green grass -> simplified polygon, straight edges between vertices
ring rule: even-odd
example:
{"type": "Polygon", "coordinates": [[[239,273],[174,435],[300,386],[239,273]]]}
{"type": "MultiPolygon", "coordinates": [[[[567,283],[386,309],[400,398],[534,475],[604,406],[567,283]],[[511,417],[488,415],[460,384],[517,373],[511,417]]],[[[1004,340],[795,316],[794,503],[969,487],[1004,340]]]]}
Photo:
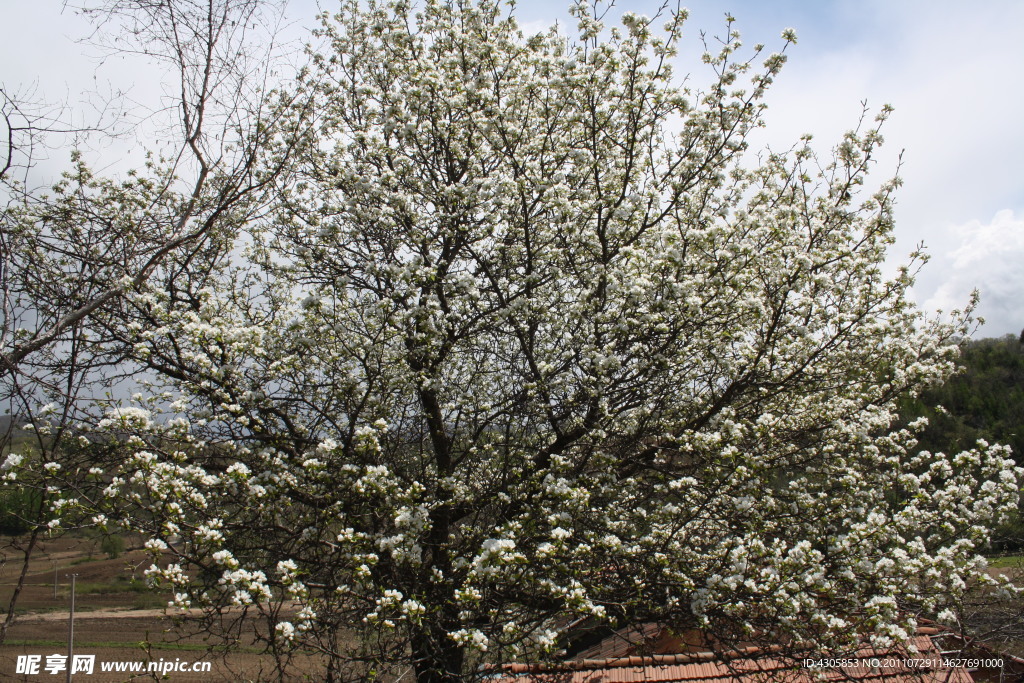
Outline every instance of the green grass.
{"type": "Polygon", "coordinates": [[[1024,567],[1024,555],[1006,555],[1002,556],[991,557],[987,558],[989,567],[997,569],[1020,567],[1024,567]]]}
{"type": "Polygon", "coordinates": [[[157,593],[137,593],[132,597],[131,609],[158,609],[167,607],[168,601],[167,596],[157,593]]]}
{"type": "Polygon", "coordinates": [[[98,594],[137,593],[149,593],[150,589],[141,581],[131,582],[130,581],[118,582],[113,582],[78,582],[76,586],[76,592],[80,594],[98,594]]]}
{"type": "MultiPolygon", "coordinates": [[[[48,606],[41,605],[28,608],[19,607],[15,609],[14,613],[19,616],[39,614],[47,614],[57,612],[67,612],[68,608],[64,605],[48,606]]],[[[88,611],[88,608],[77,611],[88,611]]],[[[4,642],[10,642],[9,640],[4,642]]]]}
{"type": "MultiPolygon", "coordinates": [[[[133,643],[108,641],[80,641],[76,639],[75,644],[76,649],[90,648],[135,649],[144,649],[176,651],[254,654],[262,654],[264,650],[258,647],[245,647],[233,645],[229,648],[222,646],[213,646],[200,643],[148,642],[137,642],[133,643]]],[[[67,647],[67,640],[35,639],[6,639],[5,645],[29,647],[67,647]]]]}

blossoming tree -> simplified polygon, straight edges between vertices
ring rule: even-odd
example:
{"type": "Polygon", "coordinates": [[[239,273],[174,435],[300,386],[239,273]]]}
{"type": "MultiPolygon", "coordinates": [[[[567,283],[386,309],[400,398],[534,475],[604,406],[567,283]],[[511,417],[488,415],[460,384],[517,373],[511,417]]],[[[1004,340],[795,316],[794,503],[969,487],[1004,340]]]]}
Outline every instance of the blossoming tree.
{"type": "MultiPolygon", "coordinates": [[[[11,416],[0,427],[0,452],[9,452],[18,423],[37,427],[34,454],[25,465],[49,463],[52,467],[24,473],[14,485],[39,493],[10,492],[18,504],[8,509],[7,492],[0,492],[0,506],[25,533],[25,538],[7,538],[0,546],[7,562],[21,564],[0,628],[0,643],[15,618],[16,604],[39,540],[55,529],[49,508],[63,501],[70,483],[52,477],[59,470],[72,477],[81,463],[76,456],[77,424],[94,414],[94,398],[137,369],[124,354],[120,336],[109,329],[119,326],[127,295],[151,280],[171,286],[200,254],[224,248],[218,235],[225,225],[264,210],[276,168],[261,161],[261,150],[284,122],[273,117],[269,101],[271,70],[280,62],[274,43],[279,4],[260,0],[180,0],[158,3],[135,0],[85,0],[68,4],[94,24],[88,40],[107,55],[155,62],[165,70],[165,98],[151,110],[111,95],[93,125],[73,124],[83,115],[70,107],[52,106],[0,83],[0,268],[0,411],[11,416]],[[73,166],[54,182],[36,167],[41,150],[126,134],[131,127],[138,135],[163,139],[163,146],[147,155],[145,167],[115,178],[95,170],[93,154],[77,148],[69,154],[73,166]]],[[[288,156],[287,150],[278,148],[277,169],[288,156]]],[[[5,471],[26,454],[22,445],[5,471]]],[[[65,515],[64,528],[75,524],[65,515]]]]}
{"type": "Polygon", "coordinates": [[[315,116],[301,138],[281,137],[282,149],[302,145],[272,213],[238,226],[233,251],[197,255],[186,279],[139,286],[120,334],[135,356],[167,384],[148,408],[112,408],[101,428],[124,438],[93,442],[96,487],[61,506],[106,505],[152,535],[152,582],[173,588],[175,604],[217,616],[254,615],[266,619],[262,633],[276,653],[310,646],[325,654],[334,681],[410,665],[421,682],[471,679],[484,663],[544,657],[559,646],[559,629],[578,617],[618,625],[647,620],[706,631],[725,642],[760,640],[842,647],[869,635],[881,644],[906,637],[919,613],[936,613],[980,573],[987,526],[1017,502],[1020,476],[1002,447],[985,445],[956,455],[915,451],[912,432],[890,430],[896,398],[950,373],[969,314],[948,322],[926,319],[907,299],[911,266],[887,280],[880,267],[891,239],[893,181],[864,190],[879,123],[864,123],[821,162],[805,142],[786,153],[746,154],[746,137],[760,122],[762,95],[784,62],[782,55],[744,57],[734,31],[704,57],[715,79],[701,92],[682,87],[670,70],[685,14],[650,19],[626,13],[619,27],[605,30],[594,8],[577,2],[578,39],[551,32],[525,38],[497,1],[346,1],[323,30],[324,43],[293,100],[315,99],[315,116]]]}

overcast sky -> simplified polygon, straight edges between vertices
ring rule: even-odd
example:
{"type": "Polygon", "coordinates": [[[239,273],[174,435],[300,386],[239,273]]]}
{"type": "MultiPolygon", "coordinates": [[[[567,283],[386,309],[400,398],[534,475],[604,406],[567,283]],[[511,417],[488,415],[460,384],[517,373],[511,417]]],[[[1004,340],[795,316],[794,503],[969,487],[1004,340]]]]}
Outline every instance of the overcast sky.
{"type": "MultiPolygon", "coordinates": [[[[722,33],[726,11],[735,16],[745,43],[781,47],[780,31],[794,27],[800,42],[788,50],[789,60],[767,99],[769,107],[763,141],[779,148],[790,146],[802,133],[812,133],[822,152],[856,123],[864,100],[873,111],[888,103],[896,108],[884,131],[887,144],[875,173],[879,179],[895,171],[897,156],[902,150],[904,186],[898,195],[896,244],[889,258],[896,265],[921,241],[932,258],[919,277],[914,296],[923,308],[948,310],[964,305],[974,287],[981,291],[980,313],[988,321],[976,336],[1016,335],[1024,326],[1024,116],[1024,3],[1017,0],[980,0],[973,4],[939,0],[694,0],[685,4],[691,11],[677,73],[701,73],[699,32],[722,33]]],[[[118,59],[98,67],[94,52],[76,42],[89,28],[58,1],[0,0],[0,80],[9,93],[34,89],[37,96],[81,107],[82,90],[127,91],[134,99],[151,104],[159,94],[153,74],[132,60],[118,59]]],[[[519,0],[517,13],[526,30],[539,30],[552,22],[569,20],[559,0],[519,0]]],[[[312,0],[291,0],[292,35],[300,36],[302,26],[312,26],[317,4],[312,0]]],[[[111,169],[141,160],[142,146],[125,149],[116,145],[107,151],[111,169]]],[[[653,15],[660,3],[653,0],[619,0],[618,9],[653,15]]],[[[58,151],[47,163],[55,169],[67,158],[58,151]]]]}

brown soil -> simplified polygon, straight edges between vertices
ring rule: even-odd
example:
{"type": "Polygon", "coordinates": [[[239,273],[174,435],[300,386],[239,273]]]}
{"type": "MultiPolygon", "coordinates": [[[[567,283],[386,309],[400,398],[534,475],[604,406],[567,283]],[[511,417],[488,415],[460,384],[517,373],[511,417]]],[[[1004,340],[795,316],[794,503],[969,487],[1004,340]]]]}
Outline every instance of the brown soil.
{"type": "MultiPolygon", "coordinates": [[[[129,681],[151,681],[164,680],[173,683],[232,683],[277,681],[272,658],[266,655],[250,654],[213,655],[201,652],[160,651],[155,649],[148,655],[142,651],[130,652],[118,648],[98,647],[77,647],[75,653],[96,656],[92,675],[77,674],[73,677],[76,682],[119,683],[129,681]],[[196,668],[196,674],[187,670],[168,673],[161,677],[159,673],[144,673],[151,661],[158,667],[164,662],[179,662],[189,668],[203,662],[209,662],[209,671],[196,668]],[[143,673],[101,672],[102,663],[125,662],[142,662],[140,666],[143,673]]],[[[11,646],[3,646],[0,650],[0,680],[29,682],[64,681],[67,673],[51,674],[41,668],[38,675],[16,674],[17,656],[25,654],[41,655],[44,664],[48,655],[65,654],[67,649],[11,646]]],[[[285,681],[321,681],[323,667],[315,658],[293,659],[285,681]]]]}
{"type": "MultiPolygon", "coordinates": [[[[175,683],[198,683],[278,680],[273,656],[262,653],[253,636],[256,623],[248,621],[226,655],[222,643],[177,627],[173,609],[165,613],[167,596],[142,589],[143,571],[153,562],[145,551],[134,549],[113,560],[99,552],[98,541],[65,537],[45,540],[36,548],[16,609],[17,618],[8,631],[6,643],[0,647],[0,681],[63,681],[66,673],[51,674],[41,667],[38,675],[17,674],[18,655],[42,655],[44,667],[47,655],[67,654],[71,574],[76,575],[74,653],[97,656],[93,675],[78,674],[73,679],[83,681],[169,680],[175,683]],[[155,674],[101,673],[101,662],[138,662],[210,662],[210,672],[198,673],[171,671],[164,679],[155,674]],[[57,582],[56,598],[54,591],[55,566],[57,582]]],[[[6,537],[0,543],[0,620],[4,616],[21,569],[21,555],[6,537]]],[[[318,681],[324,666],[316,655],[294,656],[286,680],[318,681]]]]}
{"type": "MultiPolygon", "coordinates": [[[[77,575],[76,609],[86,610],[90,609],[141,606],[132,598],[141,595],[140,586],[132,584],[142,580],[144,571],[152,562],[143,550],[132,550],[115,559],[109,559],[99,551],[97,540],[63,537],[56,539],[43,539],[36,547],[16,609],[19,613],[68,609],[71,575],[77,575]],[[54,588],[55,578],[57,583],[56,598],[54,588]]],[[[6,610],[12,592],[22,569],[22,554],[5,539],[0,546],[0,609],[6,610]]],[[[148,607],[156,607],[152,600],[148,607]]]]}

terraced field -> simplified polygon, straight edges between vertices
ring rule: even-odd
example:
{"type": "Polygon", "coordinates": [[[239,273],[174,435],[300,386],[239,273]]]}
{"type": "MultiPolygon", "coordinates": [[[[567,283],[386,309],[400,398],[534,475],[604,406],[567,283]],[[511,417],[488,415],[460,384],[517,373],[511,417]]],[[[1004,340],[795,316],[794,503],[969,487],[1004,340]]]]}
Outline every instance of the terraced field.
{"type": "MultiPolygon", "coordinates": [[[[45,670],[47,655],[67,655],[70,575],[76,574],[76,615],[74,627],[74,654],[95,655],[94,673],[74,675],[74,680],[97,682],[167,680],[177,683],[197,683],[277,680],[273,656],[261,653],[253,638],[254,623],[244,629],[228,654],[210,649],[211,642],[201,635],[187,635],[177,628],[172,612],[164,613],[165,597],[146,591],[140,579],[151,561],[142,551],[131,551],[113,560],[99,552],[97,542],[87,539],[62,538],[44,542],[31,563],[25,586],[19,598],[16,619],[9,631],[6,643],[0,647],[0,681],[64,681],[66,674],[63,670],[51,674],[45,670]],[[19,655],[40,655],[38,674],[32,675],[17,672],[19,655]],[[199,662],[209,662],[208,670],[195,673],[181,670],[199,662]],[[165,678],[145,671],[151,661],[166,671],[165,678]],[[123,667],[123,671],[101,672],[102,663],[123,667]],[[143,672],[130,672],[130,666],[141,667],[143,672]]],[[[8,549],[0,566],[0,603],[5,609],[21,569],[17,556],[8,549]]],[[[293,658],[287,680],[319,680],[323,669],[320,659],[312,654],[293,658]]]]}

